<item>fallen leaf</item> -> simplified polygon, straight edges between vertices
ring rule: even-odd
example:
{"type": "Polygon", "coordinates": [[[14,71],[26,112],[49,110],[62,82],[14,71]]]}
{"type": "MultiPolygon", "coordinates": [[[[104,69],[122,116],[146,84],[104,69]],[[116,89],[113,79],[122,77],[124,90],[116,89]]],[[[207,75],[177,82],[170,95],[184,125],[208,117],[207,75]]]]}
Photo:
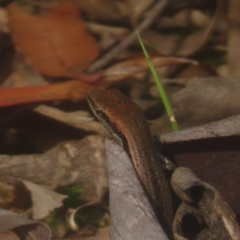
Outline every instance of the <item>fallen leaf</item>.
{"type": "MultiPolygon", "coordinates": [[[[73,185],[82,188],[83,192],[81,196],[81,200],[86,201],[95,201],[101,199],[106,194],[107,186],[105,156],[103,137],[95,135],[90,135],[79,141],[66,141],[59,144],[53,148],[42,154],[9,155],[0,155],[0,176],[7,176],[10,178],[20,178],[34,183],[43,185],[51,189],[54,189],[66,186],[73,185]]],[[[6,182],[6,178],[8,177],[3,177],[6,182]]]]}
{"type": "Polygon", "coordinates": [[[32,200],[33,206],[32,204],[32,209],[33,219],[37,220],[42,219],[48,215],[50,211],[54,210],[54,209],[62,206],[63,205],[62,200],[68,197],[65,195],[60,194],[48,189],[43,186],[30,182],[25,180],[19,179],[30,192],[32,200]]]}
{"type": "Polygon", "coordinates": [[[187,57],[192,55],[199,51],[208,40],[210,36],[214,29],[215,24],[218,17],[219,11],[216,10],[215,16],[213,18],[211,24],[208,25],[202,29],[189,35],[185,38],[183,38],[180,36],[174,36],[161,34],[155,31],[149,30],[144,32],[142,37],[145,44],[160,53],[166,55],[173,55],[183,57],[187,57]]]}
{"type": "Polygon", "coordinates": [[[137,25],[139,22],[140,18],[154,2],[153,0],[147,0],[149,1],[141,0],[130,0],[126,2],[131,6],[132,12],[131,20],[131,24],[133,28],[137,27],[137,25]]]}
{"type": "Polygon", "coordinates": [[[239,186],[240,182],[239,175],[240,170],[239,159],[240,154],[239,150],[240,128],[240,116],[238,115],[227,119],[188,129],[173,133],[160,135],[160,140],[162,145],[161,149],[164,155],[175,162],[177,166],[187,167],[191,169],[204,181],[210,184],[218,190],[234,211],[238,214],[240,213],[240,206],[239,201],[240,195],[239,186]]]}
{"type": "Polygon", "coordinates": [[[11,88],[0,89],[0,107],[4,107],[9,106],[21,104],[41,102],[51,101],[58,100],[77,100],[84,99],[87,93],[90,89],[95,86],[84,83],[77,80],[72,80],[74,81],[69,81],[62,83],[53,84],[40,86],[36,87],[11,88]]]}
{"type": "Polygon", "coordinates": [[[54,119],[59,122],[62,122],[69,125],[82,130],[91,132],[95,132],[103,136],[105,136],[106,135],[106,131],[104,127],[98,122],[97,121],[93,121],[93,119],[90,115],[89,112],[84,111],[66,112],[60,110],[56,108],[45,105],[40,105],[33,110],[38,113],[48,117],[54,119]]]}
{"type": "Polygon", "coordinates": [[[21,215],[19,215],[10,211],[0,209],[0,232],[4,232],[9,230],[13,230],[13,231],[20,239],[33,240],[50,240],[51,238],[51,232],[49,227],[45,224],[41,222],[31,220],[21,215]]]}
{"type": "Polygon", "coordinates": [[[240,23],[239,16],[240,6],[239,1],[235,0],[231,0],[233,1],[229,1],[228,10],[228,15],[227,17],[229,25],[228,35],[227,54],[228,62],[229,66],[229,70],[228,72],[229,76],[240,76],[239,59],[240,54],[239,39],[240,32],[239,31],[239,27],[238,27],[240,23]]]}
{"type": "Polygon", "coordinates": [[[167,80],[164,82],[167,92],[171,93],[169,98],[172,105],[175,116],[179,124],[184,127],[189,126],[194,126],[225,118],[235,114],[240,114],[240,107],[238,103],[240,98],[239,91],[240,87],[239,78],[227,78],[207,77],[203,78],[199,77],[196,77],[192,79],[185,79],[167,80]],[[179,86],[179,90],[175,91],[176,86],[179,86]]]}
{"type": "MultiPolygon", "coordinates": [[[[149,70],[149,67],[146,61],[144,56],[139,56],[139,57],[119,63],[111,67],[105,71],[101,73],[91,74],[79,74],[79,76],[83,81],[78,80],[74,80],[65,82],[41,86],[34,87],[14,88],[10,88],[0,89],[0,107],[3,107],[21,104],[31,103],[52,101],[59,100],[79,100],[84,99],[86,95],[89,90],[95,87],[105,88],[112,84],[112,83],[116,81],[120,81],[140,72],[149,70]],[[92,85],[83,82],[90,82],[95,80],[100,77],[102,75],[102,80],[97,82],[92,85]]],[[[186,64],[198,64],[197,61],[181,58],[162,57],[156,56],[152,56],[152,61],[155,66],[173,65],[186,64]]]]}
{"type": "Polygon", "coordinates": [[[76,1],[80,9],[87,15],[88,19],[90,19],[94,21],[104,22],[110,24],[110,25],[114,25],[114,23],[122,24],[125,23],[125,24],[129,23],[133,11],[132,7],[135,7],[129,2],[131,1],[122,1],[102,0],[100,5],[98,0],[91,0],[89,1],[76,1]]]}
{"type": "Polygon", "coordinates": [[[9,88],[31,86],[39,86],[48,84],[48,81],[41,75],[37,73],[24,62],[22,58],[17,54],[14,59],[12,66],[12,71],[10,75],[6,78],[4,80],[2,84],[1,83],[1,88],[9,88]]]}
{"type": "Polygon", "coordinates": [[[175,240],[192,239],[200,240],[203,239],[216,239],[223,240],[227,239],[236,240],[240,238],[240,229],[236,219],[236,215],[226,202],[223,199],[221,195],[214,187],[207,183],[202,181],[188,168],[179,167],[174,172],[171,178],[171,184],[178,197],[183,201],[179,207],[175,216],[173,224],[173,231],[175,240]],[[191,215],[193,221],[187,221],[186,218],[190,218],[191,215]],[[191,238],[187,237],[191,234],[196,237],[191,238]]]}
{"type": "Polygon", "coordinates": [[[102,206],[102,201],[100,200],[98,201],[91,202],[81,205],[75,209],[69,209],[68,214],[67,220],[71,230],[75,232],[79,232],[84,233],[90,236],[96,233],[96,227],[101,225],[102,223],[105,226],[110,224],[110,217],[106,212],[106,208],[102,206]],[[90,220],[85,214],[90,212],[93,212],[92,217],[90,220]],[[105,216],[108,215],[108,217],[105,216]]]}
{"type": "Polygon", "coordinates": [[[41,13],[34,15],[24,11],[22,7],[16,3],[11,4],[7,9],[9,16],[9,23],[14,43],[19,51],[22,53],[26,60],[33,69],[38,72],[45,75],[57,77],[65,77],[67,76],[76,77],[99,55],[99,47],[94,38],[87,32],[84,24],[79,17],[79,12],[73,2],[68,1],[59,6],[43,8],[41,13]]]}
{"type": "MultiPolygon", "coordinates": [[[[149,70],[149,67],[147,62],[144,56],[140,55],[133,58],[132,59],[120,62],[109,68],[103,73],[103,80],[106,81],[119,81],[127,78],[135,74],[145,71],[149,70]]],[[[155,68],[159,67],[172,65],[191,64],[197,65],[199,63],[196,61],[192,60],[183,58],[169,57],[160,56],[156,54],[150,56],[151,60],[155,68]]]]}
{"type": "Polygon", "coordinates": [[[20,239],[13,231],[9,230],[10,231],[5,231],[1,233],[0,234],[0,239],[9,240],[20,240],[20,239]]]}
{"type": "Polygon", "coordinates": [[[184,68],[181,72],[177,74],[176,78],[183,78],[187,79],[187,78],[191,79],[195,77],[202,77],[217,76],[217,74],[214,68],[207,64],[203,64],[199,63],[198,65],[189,65],[184,68]]]}
{"type": "Polygon", "coordinates": [[[162,227],[159,223],[154,213],[151,205],[140,182],[131,160],[129,158],[125,151],[116,143],[106,138],[105,144],[106,148],[109,186],[110,204],[110,210],[112,222],[111,237],[113,239],[148,239],[155,240],[159,239],[166,240],[168,239],[162,227]]]}

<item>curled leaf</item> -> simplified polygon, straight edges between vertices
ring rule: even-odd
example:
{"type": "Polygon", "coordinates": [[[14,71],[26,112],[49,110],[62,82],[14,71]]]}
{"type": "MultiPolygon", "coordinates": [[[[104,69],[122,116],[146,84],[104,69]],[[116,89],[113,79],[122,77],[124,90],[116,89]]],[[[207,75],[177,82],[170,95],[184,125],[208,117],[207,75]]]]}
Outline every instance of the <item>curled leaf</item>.
{"type": "Polygon", "coordinates": [[[197,178],[195,174],[189,168],[178,167],[172,175],[171,182],[172,186],[175,192],[183,201],[176,214],[173,225],[173,231],[176,240],[190,239],[205,240],[215,239],[224,240],[228,239],[235,240],[240,239],[240,229],[235,219],[236,215],[229,206],[222,198],[221,194],[213,187],[197,178]]]}

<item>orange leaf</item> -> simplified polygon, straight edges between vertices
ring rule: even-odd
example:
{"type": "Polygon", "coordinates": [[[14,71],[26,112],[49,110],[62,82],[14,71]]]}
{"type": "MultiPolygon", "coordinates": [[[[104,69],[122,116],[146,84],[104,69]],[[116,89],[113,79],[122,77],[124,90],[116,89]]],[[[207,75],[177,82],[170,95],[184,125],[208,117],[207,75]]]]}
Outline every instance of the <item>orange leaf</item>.
{"type": "Polygon", "coordinates": [[[44,102],[56,100],[79,100],[84,99],[87,93],[90,89],[94,87],[88,84],[81,82],[78,80],[72,80],[74,81],[69,81],[61,83],[47,85],[34,87],[10,88],[0,89],[0,107],[3,107],[29,103],[44,102]]]}
{"type": "Polygon", "coordinates": [[[11,4],[8,8],[9,18],[9,24],[12,34],[14,42],[17,48],[23,55],[27,61],[35,71],[45,75],[57,77],[65,77],[67,76],[76,77],[99,55],[99,47],[94,38],[87,32],[84,24],[79,17],[79,11],[72,2],[65,2],[60,6],[43,9],[40,15],[33,15],[24,11],[20,6],[15,3],[11,4]]]}

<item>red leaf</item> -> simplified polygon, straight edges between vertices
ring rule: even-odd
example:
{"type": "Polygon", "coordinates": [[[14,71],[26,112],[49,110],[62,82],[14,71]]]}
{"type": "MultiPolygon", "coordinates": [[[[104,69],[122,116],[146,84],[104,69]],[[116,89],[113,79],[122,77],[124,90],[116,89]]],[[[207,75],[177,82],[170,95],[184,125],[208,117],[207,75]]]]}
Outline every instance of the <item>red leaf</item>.
{"type": "Polygon", "coordinates": [[[12,88],[8,88],[0,89],[0,107],[4,107],[9,106],[21,104],[40,102],[44,102],[56,100],[77,100],[84,99],[87,93],[90,89],[95,87],[82,82],[78,80],[74,80],[66,82],[62,83],[54,84],[34,87],[12,88]]]}

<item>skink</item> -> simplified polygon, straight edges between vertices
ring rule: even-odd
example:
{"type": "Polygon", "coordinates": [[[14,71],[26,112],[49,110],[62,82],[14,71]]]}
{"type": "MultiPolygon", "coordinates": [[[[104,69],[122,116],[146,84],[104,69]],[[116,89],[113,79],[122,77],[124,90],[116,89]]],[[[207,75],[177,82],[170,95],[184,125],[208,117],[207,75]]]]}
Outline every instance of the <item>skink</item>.
{"type": "Polygon", "coordinates": [[[157,152],[156,147],[150,132],[147,121],[141,109],[134,103],[117,90],[113,89],[102,90],[100,89],[93,89],[88,92],[87,98],[90,108],[99,120],[111,134],[114,140],[124,148],[127,152],[129,154],[140,180],[155,206],[160,213],[159,219],[162,225],[164,226],[168,225],[169,230],[172,223],[173,217],[172,202],[170,188],[161,164],[159,160],[159,156],[157,152]]]}

